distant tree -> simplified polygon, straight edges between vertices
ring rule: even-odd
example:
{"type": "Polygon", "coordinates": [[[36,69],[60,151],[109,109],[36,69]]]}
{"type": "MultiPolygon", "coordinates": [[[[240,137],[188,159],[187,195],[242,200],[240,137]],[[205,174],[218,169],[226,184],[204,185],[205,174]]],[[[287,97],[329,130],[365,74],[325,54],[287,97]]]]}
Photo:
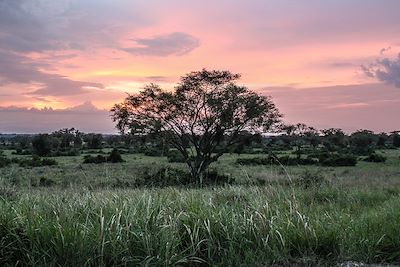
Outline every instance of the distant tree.
{"type": "Polygon", "coordinates": [[[330,151],[337,150],[338,148],[342,148],[346,146],[346,135],[341,129],[337,128],[331,128],[327,129],[321,130],[322,136],[322,142],[325,147],[330,151]]]}
{"type": "Polygon", "coordinates": [[[259,134],[253,134],[246,131],[243,132],[238,134],[238,141],[234,146],[233,144],[232,149],[231,151],[239,155],[248,151],[253,148],[253,143],[256,143],[261,144],[262,142],[262,136],[259,134]]]}
{"type": "Polygon", "coordinates": [[[83,143],[83,139],[84,133],[80,132],[79,130],[75,130],[74,133],[74,137],[73,141],[74,147],[79,149],[81,148],[83,143]]]}
{"type": "Polygon", "coordinates": [[[400,131],[396,131],[391,133],[392,142],[393,146],[398,148],[399,146],[400,148],[400,131]]]}
{"type": "Polygon", "coordinates": [[[299,123],[297,124],[292,124],[284,125],[280,128],[286,136],[290,142],[296,149],[296,153],[298,158],[300,158],[302,153],[302,147],[305,145],[310,145],[315,148],[319,143],[319,134],[318,130],[313,127],[310,127],[303,123],[299,123]]]}
{"type": "Polygon", "coordinates": [[[51,154],[52,148],[54,144],[54,140],[47,134],[40,134],[36,136],[32,139],[32,141],[33,153],[39,156],[48,156],[51,154]]]}
{"type": "Polygon", "coordinates": [[[86,143],[88,148],[93,149],[98,149],[102,148],[103,138],[104,137],[100,134],[89,133],[89,134],[84,135],[84,137],[83,138],[86,143]]]}
{"type": "Polygon", "coordinates": [[[377,138],[376,145],[381,148],[384,148],[385,147],[388,140],[389,140],[389,136],[385,133],[383,132],[379,134],[378,133],[377,138]]]}
{"type": "Polygon", "coordinates": [[[115,105],[112,109],[112,116],[118,129],[123,133],[146,135],[150,133],[162,134],[166,141],[181,153],[189,167],[192,177],[201,184],[205,173],[211,163],[216,161],[223,154],[224,148],[228,148],[238,142],[239,133],[246,131],[254,133],[271,130],[273,126],[279,122],[281,115],[269,97],[259,95],[242,86],[238,86],[235,82],[240,76],[227,71],[210,71],[203,69],[202,71],[194,72],[182,77],[179,85],[172,92],[164,91],[158,86],[154,84],[147,85],[139,94],[128,96],[123,103],[115,105]],[[216,149],[223,145],[222,149],[216,149]],[[186,145],[190,144],[189,150],[186,145]]]}
{"type": "Polygon", "coordinates": [[[70,147],[73,146],[74,141],[75,137],[75,129],[73,128],[67,129],[69,128],[63,128],[65,129],[61,129],[52,133],[51,136],[56,138],[59,140],[60,144],[60,148],[65,149],[70,147]]]}
{"type": "Polygon", "coordinates": [[[30,148],[31,141],[32,141],[30,137],[25,135],[20,135],[22,136],[16,136],[14,139],[17,144],[18,142],[18,148],[21,149],[26,149],[30,148]]]}
{"type": "Polygon", "coordinates": [[[359,130],[351,134],[350,139],[350,143],[354,153],[360,154],[364,154],[372,152],[378,138],[377,137],[374,133],[374,132],[367,130],[359,130]]]}

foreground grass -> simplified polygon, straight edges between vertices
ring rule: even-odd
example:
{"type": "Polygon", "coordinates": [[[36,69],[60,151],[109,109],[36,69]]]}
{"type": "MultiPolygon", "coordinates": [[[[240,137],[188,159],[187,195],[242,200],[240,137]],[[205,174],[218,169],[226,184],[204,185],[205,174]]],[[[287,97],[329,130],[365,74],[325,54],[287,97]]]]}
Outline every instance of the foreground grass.
{"type": "Polygon", "coordinates": [[[273,186],[239,186],[219,188],[191,189],[166,188],[162,189],[136,189],[91,191],[83,189],[41,189],[16,191],[11,188],[3,188],[0,200],[0,266],[25,266],[104,266],[119,265],[137,266],[203,265],[222,266],[261,266],[274,264],[301,263],[308,265],[329,265],[348,260],[378,263],[400,263],[400,196],[397,190],[377,189],[346,189],[326,185],[321,187],[308,189],[273,186]]]}

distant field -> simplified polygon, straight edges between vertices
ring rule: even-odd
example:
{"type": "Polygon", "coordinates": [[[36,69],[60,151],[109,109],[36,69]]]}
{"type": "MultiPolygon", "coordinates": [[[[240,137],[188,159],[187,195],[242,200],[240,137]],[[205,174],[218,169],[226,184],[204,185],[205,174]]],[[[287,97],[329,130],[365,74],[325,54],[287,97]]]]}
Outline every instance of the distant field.
{"type": "MultiPolygon", "coordinates": [[[[235,163],[238,155],[224,155],[212,168],[236,181],[231,185],[214,187],[196,188],[171,187],[163,188],[138,187],[135,181],[142,179],[145,172],[154,172],[166,165],[184,169],[186,165],[179,163],[168,163],[166,157],[148,157],[138,154],[124,154],[125,163],[115,164],[82,164],[83,156],[56,158],[60,165],[52,167],[24,168],[13,165],[0,169],[0,265],[63,266],[103,266],[118,265],[139,266],[200,265],[223,266],[263,266],[268,265],[285,266],[289,264],[330,266],[347,261],[400,264],[400,150],[378,151],[389,158],[385,163],[371,163],[360,161],[355,167],[279,166],[241,166],[235,163]]],[[[242,155],[239,157],[252,157],[255,155],[242,155]]]]}

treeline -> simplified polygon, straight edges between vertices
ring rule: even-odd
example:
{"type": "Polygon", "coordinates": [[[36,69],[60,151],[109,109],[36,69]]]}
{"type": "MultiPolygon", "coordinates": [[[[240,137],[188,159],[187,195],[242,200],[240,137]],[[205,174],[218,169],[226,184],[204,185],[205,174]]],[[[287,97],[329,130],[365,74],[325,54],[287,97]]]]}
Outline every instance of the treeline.
{"type": "Polygon", "coordinates": [[[73,128],[68,129],[66,128],[54,132],[50,134],[26,135],[18,135],[8,138],[4,137],[0,138],[0,149],[6,150],[14,150],[13,154],[20,155],[24,155],[51,156],[74,156],[79,155],[81,150],[86,149],[101,149],[104,145],[105,137],[101,134],[90,133],[86,134],[73,128]]]}
{"type": "MultiPolygon", "coordinates": [[[[281,128],[278,134],[270,136],[255,135],[244,131],[240,133],[239,141],[222,153],[251,154],[270,154],[276,151],[290,151],[293,156],[299,159],[307,155],[314,155],[319,152],[321,156],[331,153],[349,154],[361,156],[371,156],[371,161],[374,161],[374,151],[378,149],[395,149],[400,147],[400,131],[388,133],[377,133],[367,130],[360,130],[347,135],[342,129],[333,128],[320,130],[301,124],[287,125],[281,128]]],[[[121,153],[142,153],[148,156],[168,156],[171,161],[179,162],[179,153],[175,153],[161,135],[146,135],[142,136],[122,135],[106,135],[91,133],[84,133],[73,128],[68,129],[62,129],[49,134],[27,135],[16,135],[8,138],[0,136],[0,150],[13,150],[12,154],[23,155],[36,155],[42,157],[73,156],[79,155],[87,150],[97,150],[101,154],[101,148],[118,148],[121,153]]],[[[190,149],[189,142],[186,148],[190,149]]]]}

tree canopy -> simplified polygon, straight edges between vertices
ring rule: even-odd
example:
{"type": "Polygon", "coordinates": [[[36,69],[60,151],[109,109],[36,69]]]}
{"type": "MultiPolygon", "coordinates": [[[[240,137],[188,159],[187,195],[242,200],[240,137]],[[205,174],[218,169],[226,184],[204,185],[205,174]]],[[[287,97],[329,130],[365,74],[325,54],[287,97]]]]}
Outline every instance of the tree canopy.
{"type": "Polygon", "coordinates": [[[225,149],[239,142],[241,132],[261,133],[269,131],[280,121],[281,115],[275,106],[270,97],[257,94],[244,86],[237,85],[236,81],[240,78],[240,74],[234,74],[228,71],[209,71],[204,69],[197,72],[192,72],[182,77],[180,82],[173,91],[165,91],[155,84],[146,85],[140,93],[127,96],[124,102],[115,105],[112,109],[112,117],[121,133],[143,135],[156,133],[162,134],[167,142],[182,154],[191,171],[192,176],[201,183],[203,175],[209,165],[220,157],[225,149]]]}

